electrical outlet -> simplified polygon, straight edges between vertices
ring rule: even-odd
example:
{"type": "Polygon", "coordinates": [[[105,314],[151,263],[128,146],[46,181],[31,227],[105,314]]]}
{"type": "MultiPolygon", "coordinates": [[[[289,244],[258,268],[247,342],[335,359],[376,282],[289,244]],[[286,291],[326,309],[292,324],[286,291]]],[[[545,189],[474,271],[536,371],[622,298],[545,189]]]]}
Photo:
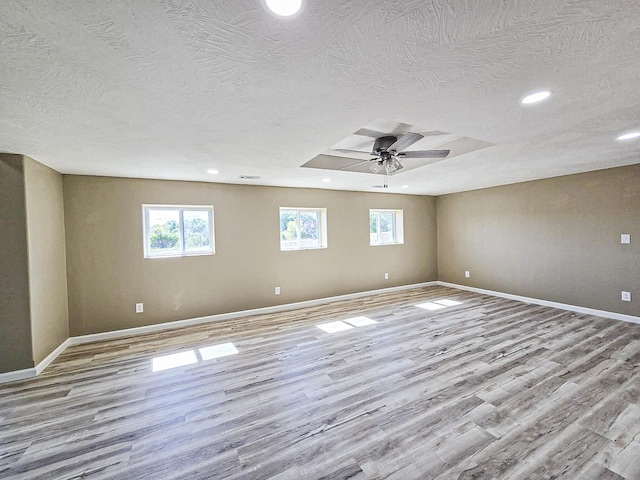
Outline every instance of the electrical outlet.
{"type": "Polygon", "coordinates": [[[390,274],[386,273],[384,275],[385,280],[388,280],[389,279],[389,275],[390,274]]]}
{"type": "Polygon", "coordinates": [[[280,287],[275,287],[275,295],[280,295],[281,291],[280,293],[280,287]]]}
{"type": "Polygon", "coordinates": [[[466,278],[470,278],[470,271],[465,271],[465,276],[466,278]]]}
{"type": "Polygon", "coordinates": [[[621,294],[621,300],[624,301],[630,302],[631,300],[631,293],[626,291],[622,291],[621,294]]]}
{"type": "Polygon", "coordinates": [[[631,242],[630,234],[621,234],[621,244],[630,244],[631,242]]]}
{"type": "Polygon", "coordinates": [[[136,313],[143,313],[143,303],[136,303],[135,308],[136,313]]]}

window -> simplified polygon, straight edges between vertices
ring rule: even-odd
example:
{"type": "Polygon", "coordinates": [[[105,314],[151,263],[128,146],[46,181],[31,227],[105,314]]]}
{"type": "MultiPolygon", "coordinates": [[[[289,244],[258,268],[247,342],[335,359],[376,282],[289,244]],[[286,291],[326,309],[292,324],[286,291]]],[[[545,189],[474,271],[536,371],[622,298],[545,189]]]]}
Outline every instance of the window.
{"type": "Polygon", "coordinates": [[[369,211],[370,219],[370,245],[377,245],[400,244],[404,244],[403,225],[403,210],[375,210],[373,209],[369,211]]]}
{"type": "Polygon", "coordinates": [[[295,250],[325,248],[327,247],[326,224],[326,209],[322,208],[288,208],[280,208],[280,238],[281,250],[295,250]]]}
{"type": "Polygon", "coordinates": [[[214,254],[213,206],[183,206],[161,205],[143,205],[144,227],[144,246],[145,258],[197,255],[214,254]]]}

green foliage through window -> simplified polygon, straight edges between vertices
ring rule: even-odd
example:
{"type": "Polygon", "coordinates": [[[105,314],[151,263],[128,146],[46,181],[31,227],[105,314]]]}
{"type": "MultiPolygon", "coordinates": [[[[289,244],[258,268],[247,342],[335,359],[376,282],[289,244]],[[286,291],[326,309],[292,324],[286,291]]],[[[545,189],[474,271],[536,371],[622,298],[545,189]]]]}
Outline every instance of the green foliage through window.
{"type": "Polygon", "coordinates": [[[165,249],[177,249],[179,242],[178,223],[172,220],[170,220],[162,224],[156,224],[151,227],[150,240],[150,245],[152,250],[165,249]]]}
{"type": "Polygon", "coordinates": [[[144,206],[145,222],[145,256],[150,257],[213,253],[212,237],[213,227],[213,207],[194,207],[144,206]]]}
{"type": "Polygon", "coordinates": [[[403,214],[402,210],[370,210],[370,245],[400,244],[404,242],[403,235],[403,214]]]}
{"type": "Polygon", "coordinates": [[[302,209],[280,208],[280,230],[281,250],[293,250],[315,248],[322,248],[326,246],[326,235],[323,225],[325,221],[326,212],[325,209],[302,209]]]}

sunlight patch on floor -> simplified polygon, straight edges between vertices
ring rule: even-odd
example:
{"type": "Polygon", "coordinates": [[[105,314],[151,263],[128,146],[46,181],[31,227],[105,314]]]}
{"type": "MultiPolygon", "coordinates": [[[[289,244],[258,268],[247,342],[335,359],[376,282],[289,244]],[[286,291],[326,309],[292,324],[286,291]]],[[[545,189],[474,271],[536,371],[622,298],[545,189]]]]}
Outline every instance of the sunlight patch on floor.
{"type": "Polygon", "coordinates": [[[209,360],[222,357],[239,353],[235,346],[230,341],[228,343],[206,347],[198,349],[203,360],[209,360]]]}
{"type": "Polygon", "coordinates": [[[375,324],[378,323],[378,322],[367,317],[363,316],[359,316],[357,317],[352,318],[348,319],[346,319],[343,321],[355,327],[358,327],[375,324]]]}
{"type": "Polygon", "coordinates": [[[336,322],[331,322],[317,325],[317,327],[323,330],[328,333],[333,333],[350,329],[354,328],[354,326],[348,324],[342,321],[334,321],[336,322]]]}
{"type": "Polygon", "coordinates": [[[239,353],[239,352],[232,342],[222,344],[209,346],[197,349],[197,353],[193,350],[185,351],[167,355],[156,357],[152,359],[152,371],[156,372],[198,363],[198,362],[211,360],[239,353]]]}
{"type": "Polygon", "coordinates": [[[378,322],[367,317],[363,316],[359,316],[348,319],[316,325],[318,329],[319,328],[323,330],[328,333],[333,333],[337,332],[351,329],[355,327],[361,327],[378,323],[378,322]]]}
{"type": "Polygon", "coordinates": [[[190,349],[190,351],[181,352],[177,353],[153,358],[152,365],[153,363],[153,372],[156,372],[187,365],[197,363],[198,360],[194,351],[190,349]]]}
{"type": "Polygon", "coordinates": [[[461,302],[447,299],[444,299],[440,300],[434,300],[434,303],[436,303],[447,306],[453,306],[460,305],[463,303],[461,302]]]}
{"type": "Polygon", "coordinates": [[[415,305],[416,307],[432,311],[439,310],[451,306],[461,305],[462,302],[446,299],[442,299],[436,300],[415,305]]]}

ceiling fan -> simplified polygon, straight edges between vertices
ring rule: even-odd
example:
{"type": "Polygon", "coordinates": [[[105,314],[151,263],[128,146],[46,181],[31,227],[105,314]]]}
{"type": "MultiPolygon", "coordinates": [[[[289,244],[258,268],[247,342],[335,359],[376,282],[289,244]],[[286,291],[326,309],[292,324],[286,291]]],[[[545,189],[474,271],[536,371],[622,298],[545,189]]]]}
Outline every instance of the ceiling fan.
{"type": "MultiPolygon", "coordinates": [[[[368,160],[364,160],[359,163],[371,162],[370,168],[372,172],[377,174],[382,172],[387,175],[392,175],[403,167],[399,160],[403,158],[446,158],[451,150],[431,150],[403,151],[424,137],[423,135],[417,133],[409,132],[403,135],[399,138],[393,135],[388,135],[367,131],[376,138],[371,154],[375,157],[368,160]]],[[[368,154],[370,152],[364,152],[356,150],[341,149],[337,149],[337,151],[348,153],[368,154]]]]}

